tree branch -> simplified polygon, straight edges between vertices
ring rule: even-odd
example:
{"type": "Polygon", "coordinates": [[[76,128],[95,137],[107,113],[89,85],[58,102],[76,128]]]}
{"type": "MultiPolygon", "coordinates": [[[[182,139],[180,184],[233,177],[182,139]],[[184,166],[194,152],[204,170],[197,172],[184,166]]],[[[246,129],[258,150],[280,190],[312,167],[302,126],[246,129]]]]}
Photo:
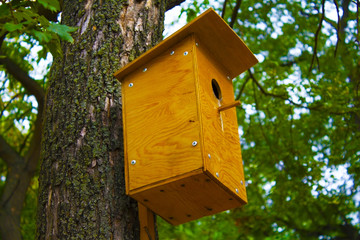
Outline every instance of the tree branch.
{"type": "Polygon", "coordinates": [[[337,28],[337,40],[335,48],[334,55],[336,56],[337,51],[340,40],[341,40],[340,35],[340,24],[341,18],[340,20],[339,6],[337,0],[334,0],[334,3],[336,7],[337,15],[338,20],[336,30],[337,28]]]}
{"type": "Polygon", "coordinates": [[[312,68],[315,60],[316,59],[318,66],[319,69],[320,67],[319,60],[317,55],[317,51],[318,39],[320,32],[321,34],[322,24],[323,23],[325,16],[325,0],[322,0],[322,7],[321,5],[322,10],[320,22],[315,34],[315,41],[313,50],[313,54],[309,70],[310,72],[312,68]]]}
{"type": "Polygon", "coordinates": [[[21,95],[21,93],[17,93],[17,94],[13,96],[1,110],[0,114],[0,118],[2,117],[5,111],[10,104],[11,106],[11,103],[21,95]]]}
{"type": "Polygon", "coordinates": [[[241,5],[242,1],[243,0],[237,0],[236,3],[234,10],[233,9],[231,20],[229,25],[232,29],[237,18],[237,15],[241,5]]]}
{"type": "Polygon", "coordinates": [[[5,67],[8,72],[9,73],[15,77],[15,79],[19,81],[27,91],[29,94],[34,95],[38,102],[38,103],[44,101],[45,97],[45,92],[41,87],[33,78],[29,77],[27,73],[20,68],[14,61],[7,57],[3,57],[5,58],[0,58],[0,64],[5,66],[5,67]]]}
{"type": "MultiPolygon", "coordinates": [[[[298,107],[307,109],[312,110],[316,110],[321,108],[323,106],[316,106],[312,107],[308,106],[305,106],[301,104],[296,103],[285,95],[280,95],[268,92],[264,89],[254,76],[250,69],[248,70],[251,80],[256,84],[258,88],[265,96],[269,96],[282,99],[289,102],[291,104],[298,107]]],[[[331,112],[329,113],[336,114],[345,114],[343,113],[339,113],[331,112]]]]}
{"type": "Polygon", "coordinates": [[[360,1],[358,0],[357,1],[357,12],[356,14],[357,18],[356,16],[357,22],[357,33],[356,40],[357,38],[357,43],[360,44],[360,34],[359,30],[360,31],[359,23],[360,19],[359,21],[360,17],[359,18],[360,5],[360,1]]]}
{"type": "Polygon", "coordinates": [[[29,150],[26,156],[25,155],[27,169],[33,176],[33,172],[36,170],[37,164],[40,158],[41,146],[41,144],[43,125],[42,126],[43,121],[45,100],[41,102],[38,102],[38,111],[37,118],[35,122],[35,126],[33,135],[30,143],[29,150]]]}
{"type": "MultiPolygon", "coordinates": [[[[271,157],[275,160],[279,159],[276,152],[273,150],[272,145],[269,139],[265,133],[263,126],[261,116],[260,118],[259,110],[260,112],[259,106],[256,95],[256,91],[253,91],[253,95],[255,103],[256,114],[258,118],[259,122],[260,130],[265,141],[269,148],[269,150],[271,157]]],[[[255,82],[253,82],[253,86],[254,85],[255,82]]],[[[255,87],[255,86],[252,87],[256,88],[255,87]]]]}
{"type": "Polygon", "coordinates": [[[244,90],[246,85],[250,79],[250,77],[248,77],[245,81],[241,88],[239,93],[235,100],[240,100],[242,94],[244,90]]]}
{"type": "MultiPolygon", "coordinates": [[[[22,119],[32,111],[32,108],[29,108],[28,110],[20,114],[22,115],[18,116],[14,116],[12,120],[14,121],[20,119],[22,119]]],[[[16,127],[14,123],[9,121],[6,121],[11,123],[7,125],[9,126],[3,127],[3,129],[6,129],[2,131],[2,134],[4,134],[10,130],[11,129],[15,127],[16,127]]]]}
{"type": "Polygon", "coordinates": [[[342,11],[343,9],[343,14],[340,20],[340,28],[339,30],[341,35],[345,34],[345,29],[347,26],[347,19],[349,15],[349,5],[351,1],[352,0],[343,0],[341,5],[342,11]]]}
{"type": "Polygon", "coordinates": [[[21,157],[6,141],[0,134],[0,156],[8,166],[15,164],[21,157]]]}
{"type": "Polygon", "coordinates": [[[260,84],[254,76],[250,69],[249,68],[248,72],[250,76],[250,77],[257,86],[258,88],[264,95],[269,96],[280,98],[284,100],[288,100],[288,97],[284,95],[279,95],[267,92],[260,84]]]}
{"type": "Polygon", "coordinates": [[[181,3],[185,1],[186,0],[168,0],[166,4],[166,11],[167,11],[171,9],[176,6],[180,5],[181,3]]]}
{"type": "Polygon", "coordinates": [[[221,19],[222,17],[224,20],[226,8],[227,0],[224,0],[223,7],[221,15],[221,19]]]}

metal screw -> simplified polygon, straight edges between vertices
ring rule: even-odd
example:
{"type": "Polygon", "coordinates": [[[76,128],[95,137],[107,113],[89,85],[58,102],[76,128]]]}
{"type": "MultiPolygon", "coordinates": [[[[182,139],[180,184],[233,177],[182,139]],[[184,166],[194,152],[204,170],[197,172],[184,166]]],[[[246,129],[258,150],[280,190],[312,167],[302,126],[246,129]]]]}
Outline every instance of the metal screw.
{"type": "Polygon", "coordinates": [[[192,147],[193,145],[194,147],[197,145],[197,141],[193,141],[192,143],[192,147]]]}
{"type": "Polygon", "coordinates": [[[243,181],[242,180],[240,181],[241,185],[243,185],[243,181]]]}
{"type": "Polygon", "coordinates": [[[145,68],[144,67],[143,72],[146,72],[147,70],[147,68],[145,68]]]}
{"type": "Polygon", "coordinates": [[[200,46],[199,45],[196,41],[196,46],[200,46]]]}
{"type": "Polygon", "coordinates": [[[133,165],[137,164],[136,163],[136,160],[132,160],[131,163],[133,165]]]}
{"type": "Polygon", "coordinates": [[[186,50],[184,53],[184,56],[188,55],[188,52],[186,50]]]}
{"type": "Polygon", "coordinates": [[[227,79],[230,80],[230,76],[227,76],[227,79]]]}
{"type": "Polygon", "coordinates": [[[209,153],[208,155],[209,159],[211,159],[211,155],[209,153]]]}
{"type": "Polygon", "coordinates": [[[239,190],[237,188],[235,189],[236,193],[239,193],[239,190]]]}
{"type": "Polygon", "coordinates": [[[171,51],[170,55],[174,55],[174,51],[171,51]]]}
{"type": "Polygon", "coordinates": [[[129,87],[133,87],[133,83],[129,83],[129,87]]]}
{"type": "Polygon", "coordinates": [[[216,177],[219,177],[219,173],[216,173],[216,177]]]}

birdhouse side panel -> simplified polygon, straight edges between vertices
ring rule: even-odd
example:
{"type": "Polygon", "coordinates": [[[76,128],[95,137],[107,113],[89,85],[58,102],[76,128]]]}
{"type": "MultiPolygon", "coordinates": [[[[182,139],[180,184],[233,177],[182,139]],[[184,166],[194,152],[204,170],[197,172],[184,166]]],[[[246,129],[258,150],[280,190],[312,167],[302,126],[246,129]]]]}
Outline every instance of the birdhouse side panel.
{"type": "Polygon", "coordinates": [[[196,143],[200,142],[200,127],[197,109],[193,65],[192,39],[188,38],[144,65],[126,77],[122,83],[125,108],[124,121],[124,135],[126,143],[125,156],[128,172],[128,189],[131,196],[131,191],[162,181],[202,168],[201,148],[196,143]]]}
{"type": "Polygon", "coordinates": [[[203,138],[203,153],[205,160],[205,169],[225,187],[237,196],[240,204],[242,204],[247,201],[241,153],[236,112],[235,107],[219,112],[218,109],[220,106],[234,102],[234,94],[232,81],[228,79],[226,70],[199,42],[199,46],[196,50],[197,54],[199,88],[203,138]]]}

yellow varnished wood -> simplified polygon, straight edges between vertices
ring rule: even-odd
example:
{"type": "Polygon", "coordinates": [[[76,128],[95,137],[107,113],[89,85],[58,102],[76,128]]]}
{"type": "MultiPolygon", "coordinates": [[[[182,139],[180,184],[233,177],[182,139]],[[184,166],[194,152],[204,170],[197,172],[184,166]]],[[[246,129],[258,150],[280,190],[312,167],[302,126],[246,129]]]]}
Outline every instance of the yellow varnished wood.
{"type": "Polygon", "coordinates": [[[150,50],[132,62],[116,72],[114,75],[117,79],[121,80],[127,75],[147,62],[155,58],[170,47],[181,41],[186,37],[194,33],[207,48],[212,50],[213,55],[222,65],[227,67],[227,73],[229,77],[234,78],[258,62],[256,58],[245,44],[217,13],[211,8],[210,8],[191,22],[164,40],[154,48],[150,50]]]}
{"type": "Polygon", "coordinates": [[[219,112],[224,111],[226,110],[240,105],[242,103],[238,100],[236,101],[234,101],[230,103],[224,104],[221,105],[218,109],[219,112]]]}
{"type": "Polygon", "coordinates": [[[218,180],[204,173],[199,173],[201,174],[185,176],[181,179],[148,189],[132,196],[147,207],[151,209],[168,222],[174,225],[178,225],[189,221],[237,207],[244,204],[241,198],[226,190],[226,188],[222,187],[218,180]]]}
{"type": "Polygon", "coordinates": [[[247,201],[246,194],[239,137],[237,120],[235,108],[231,108],[226,111],[219,112],[218,108],[227,103],[235,103],[232,82],[227,79],[226,72],[222,67],[200,41],[197,48],[198,74],[198,79],[200,86],[200,102],[203,136],[203,154],[205,157],[205,169],[226,186],[228,189],[242,198],[245,203],[247,201]],[[213,79],[217,82],[220,88],[222,97],[220,100],[216,98],[212,86],[213,79]]]}
{"type": "Polygon", "coordinates": [[[155,228],[155,216],[153,212],[149,209],[139,202],[138,203],[139,220],[140,224],[140,240],[154,240],[156,239],[155,228]]]}
{"type": "MultiPolygon", "coordinates": [[[[235,105],[240,101],[235,101],[231,79],[255,64],[257,60],[242,41],[213,10],[208,10],[192,22],[136,60],[114,74],[122,84],[126,192],[140,203],[159,215],[169,222],[175,225],[244,205],[247,201],[235,105]]],[[[142,211],[140,218],[146,219],[147,211],[142,211]]]]}
{"type": "Polygon", "coordinates": [[[123,85],[125,112],[124,118],[126,131],[125,135],[126,147],[126,157],[129,182],[128,190],[132,190],[201,168],[202,164],[200,142],[200,127],[196,105],[195,81],[194,79],[192,58],[193,58],[192,46],[193,42],[190,37],[179,45],[164,53],[137,70],[123,81],[123,85]],[[191,146],[194,141],[198,142],[197,146],[191,146]],[[170,55],[173,50],[174,54],[170,55]],[[134,164],[130,163],[135,160],[134,164]]]}

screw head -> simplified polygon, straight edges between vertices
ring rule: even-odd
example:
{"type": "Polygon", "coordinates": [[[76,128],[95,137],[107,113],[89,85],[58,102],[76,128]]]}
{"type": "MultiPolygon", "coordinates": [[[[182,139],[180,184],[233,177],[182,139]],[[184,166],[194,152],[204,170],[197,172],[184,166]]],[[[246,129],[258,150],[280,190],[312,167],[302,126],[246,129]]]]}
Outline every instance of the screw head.
{"type": "Polygon", "coordinates": [[[192,143],[192,147],[193,145],[194,147],[198,144],[197,141],[193,141],[192,143]]]}
{"type": "Polygon", "coordinates": [[[211,159],[211,155],[209,154],[208,153],[208,158],[211,159]]]}
{"type": "Polygon", "coordinates": [[[143,72],[146,72],[147,70],[147,68],[145,68],[144,67],[143,72]]]}
{"type": "Polygon", "coordinates": [[[237,188],[235,189],[236,193],[239,193],[239,190],[237,188]]]}
{"type": "Polygon", "coordinates": [[[184,56],[188,55],[188,52],[186,50],[184,53],[184,56]]]}
{"type": "Polygon", "coordinates": [[[227,76],[227,79],[230,80],[230,76],[227,76]]]}
{"type": "Polygon", "coordinates": [[[137,164],[136,163],[136,160],[132,160],[131,163],[133,165],[137,164]]]}
{"type": "Polygon", "coordinates": [[[199,43],[196,42],[196,46],[199,46],[199,43]]]}
{"type": "Polygon", "coordinates": [[[216,173],[216,177],[219,177],[219,173],[216,173]]]}
{"type": "Polygon", "coordinates": [[[170,55],[174,55],[175,52],[173,51],[171,51],[170,55]]]}
{"type": "Polygon", "coordinates": [[[133,87],[133,83],[129,83],[129,87],[133,87]]]}
{"type": "Polygon", "coordinates": [[[243,181],[242,180],[240,181],[241,185],[243,185],[243,181]]]}

